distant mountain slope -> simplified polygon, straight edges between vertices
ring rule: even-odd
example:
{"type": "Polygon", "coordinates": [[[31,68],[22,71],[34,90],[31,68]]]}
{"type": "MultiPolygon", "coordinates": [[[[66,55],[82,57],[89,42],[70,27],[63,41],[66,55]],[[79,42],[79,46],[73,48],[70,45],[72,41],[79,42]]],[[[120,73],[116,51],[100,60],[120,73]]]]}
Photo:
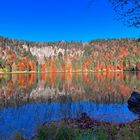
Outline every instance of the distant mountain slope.
{"type": "Polygon", "coordinates": [[[55,42],[32,42],[16,40],[0,37],[0,72],[25,71],[49,71],[53,72],[58,71],[66,72],[91,71],[113,71],[120,70],[118,71],[129,70],[140,70],[140,44],[139,40],[135,39],[112,39],[94,40],[86,43],[80,42],[67,42],[63,41],[55,42]]]}

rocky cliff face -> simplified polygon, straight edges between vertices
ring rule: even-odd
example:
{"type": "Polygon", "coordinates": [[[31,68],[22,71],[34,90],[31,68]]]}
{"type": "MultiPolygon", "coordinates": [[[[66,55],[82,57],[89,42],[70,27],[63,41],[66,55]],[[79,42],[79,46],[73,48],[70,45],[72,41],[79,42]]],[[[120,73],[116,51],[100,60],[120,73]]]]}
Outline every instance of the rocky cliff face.
{"type": "Polygon", "coordinates": [[[44,71],[42,72],[49,71],[53,72],[60,71],[70,72],[81,71],[113,71],[120,70],[118,71],[131,70],[140,70],[140,44],[139,40],[133,39],[123,39],[101,40],[96,40],[89,42],[85,43],[77,42],[63,42],[65,41],[47,43],[47,42],[43,43],[22,41],[9,39],[8,38],[0,37],[0,72],[13,71],[44,71]]]}
{"type": "Polygon", "coordinates": [[[73,48],[66,49],[57,47],[58,46],[46,46],[39,48],[36,46],[35,47],[31,47],[30,50],[31,54],[35,57],[36,57],[37,60],[39,64],[43,64],[46,62],[44,61],[50,58],[57,58],[62,57],[64,60],[64,56],[67,55],[68,55],[69,59],[71,59],[76,56],[78,56],[78,57],[82,55],[83,53],[83,51],[79,49],[78,50],[73,48]]]}

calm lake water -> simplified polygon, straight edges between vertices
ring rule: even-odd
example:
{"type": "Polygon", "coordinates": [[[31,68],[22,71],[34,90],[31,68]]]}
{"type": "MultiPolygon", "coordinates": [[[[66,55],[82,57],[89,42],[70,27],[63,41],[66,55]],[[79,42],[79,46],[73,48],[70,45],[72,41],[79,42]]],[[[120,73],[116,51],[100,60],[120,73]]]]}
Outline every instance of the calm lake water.
{"type": "Polygon", "coordinates": [[[30,137],[35,134],[36,127],[38,124],[52,120],[59,120],[63,118],[74,118],[79,116],[81,112],[86,112],[89,116],[95,120],[108,122],[119,123],[124,123],[131,122],[138,118],[137,114],[135,114],[128,109],[127,101],[131,93],[134,88],[140,90],[140,73],[72,73],[74,74],[66,73],[44,73],[40,74],[18,74],[0,75],[0,135],[2,139],[12,139],[12,135],[17,131],[25,135],[23,136],[30,137]]]}

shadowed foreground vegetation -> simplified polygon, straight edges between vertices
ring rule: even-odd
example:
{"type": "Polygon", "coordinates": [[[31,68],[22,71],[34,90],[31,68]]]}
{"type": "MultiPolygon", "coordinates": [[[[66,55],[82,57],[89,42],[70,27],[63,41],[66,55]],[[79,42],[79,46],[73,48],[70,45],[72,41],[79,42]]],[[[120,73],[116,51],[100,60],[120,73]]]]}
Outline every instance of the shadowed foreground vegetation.
{"type": "MultiPolygon", "coordinates": [[[[140,128],[140,121],[139,119],[134,121],[134,122],[126,124],[114,124],[102,122],[93,121],[94,123],[91,127],[89,123],[86,119],[84,123],[85,123],[89,124],[85,126],[84,127],[79,124],[77,124],[76,119],[74,120],[66,119],[68,120],[64,120],[51,122],[44,124],[38,125],[36,133],[36,135],[30,139],[37,140],[119,140],[139,140],[140,136],[140,132],[139,134],[140,128]]],[[[14,136],[14,140],[26,140],[22,134],[18,132],[16,132],[14,136]]]]}

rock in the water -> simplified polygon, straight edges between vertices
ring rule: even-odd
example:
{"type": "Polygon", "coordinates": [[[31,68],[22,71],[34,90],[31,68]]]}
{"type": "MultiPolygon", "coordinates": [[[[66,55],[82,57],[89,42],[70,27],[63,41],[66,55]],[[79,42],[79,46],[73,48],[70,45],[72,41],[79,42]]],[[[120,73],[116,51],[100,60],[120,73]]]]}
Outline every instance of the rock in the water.
{"type": "Polygon", "coordinates": [[[134,91],[133,91],[129,99],[128,100],[128,105],[131,106],[135,106],[133,107],[137,106],[135,107],[140,106],[140,94],[138,92],[134,91]]]}
{"type": "Polygon", "coordinates": [[[129,110],[136,114],[140,114],[140,94],[138,92],[134,91],[133,91],[129,99],[128,100],[128,106],[129,110]]]}
{"type": "Polygon", "coordinates": [[[140,115],[140,106],[134,106],[128,105],[128,109],[132,112],[136,114],[140,115]]]}

